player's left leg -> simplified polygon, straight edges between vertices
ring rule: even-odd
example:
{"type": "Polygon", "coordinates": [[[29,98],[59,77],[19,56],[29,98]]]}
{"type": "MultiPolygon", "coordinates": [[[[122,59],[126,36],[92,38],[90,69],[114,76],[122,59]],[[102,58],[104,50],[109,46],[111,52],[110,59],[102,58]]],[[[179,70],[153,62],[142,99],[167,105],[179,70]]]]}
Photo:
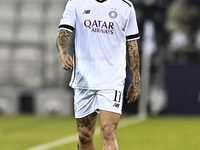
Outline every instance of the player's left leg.
{"type": "Polygon", "coordinates": [[[78,146],[78,150],[95,150],[95,147],[93,139],[96,125],[97,113],[95,112],[85,117],[76,119],[76,123],[78,134],[79,139],[78,146]]]}
{"type": "Polygon", "coordinates": [[[120,119],[120,114],[115,113],[102,110],[99,110],[100,114],[100,122],[101,130],[101,134],[103,145],[102,150],[118,150],[117,135],[117,129],[118,123],[120,119]]]}

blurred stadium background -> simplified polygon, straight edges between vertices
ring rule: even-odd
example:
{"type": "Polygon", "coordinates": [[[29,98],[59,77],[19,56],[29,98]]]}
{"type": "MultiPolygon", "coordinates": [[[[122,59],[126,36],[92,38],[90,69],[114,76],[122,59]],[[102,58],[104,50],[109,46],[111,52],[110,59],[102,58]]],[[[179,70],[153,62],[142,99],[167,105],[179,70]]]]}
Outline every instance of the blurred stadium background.
{"type": "MultiPolygon", "coordinates": [[[[59,120],[61,116],[67,117],[68,122],[73,114],[73,90],[68,87],[71,74],[61,69],[59,62],[59,57],[56,49],[55,42],[58,24],[64,10],[67,0],[0,0],[0,115],[0,142],[3,135],[4,131],[10,133],[17,127],[17,131],[21,131],[24,118],[27,119],[26,125],[36,121],[41,122],[44,116],[42,115],[54,114],[55,122],[59,120]],[[19,124],[16,125],[10,120],[22,122],[22,126],[19,124]],[[27,116],[20,116],[20,114],[30,114],[27,116]],[[9,127],[8,124],[14,124],[9,127]],[[29,122],[30,118],[34,119],[29,122]]],[[[195,0],[132,0],[135,6],[140,34],[141,38],[138,41],[141,59],[141,72],[142,94],[137,102],[130,104],[126,104],[126,99],[124,98],[123,114],[145,116],[156,116],[162,120],[162,115],[169,115],[168,117],[175,115],[189,115],[186,120],[194,118],[194,125],[198,122],[198,117],[200,113],[200,14],[200,2],[195,0]]],[[[70,54],[73,54],[74,47],[73,42],[74,34],[69,43],[70,54]]],[[[125,87],[125,93],[130,81],[130,74],[127,68],[127,75],[125,87]]],[[[46,140],[28,145],[27,148],[51,140],[46,138],[46,140]]],[[[3,148],[0,149],[17,150],[22,148],[3,148]]],[[[66,135],[60,134],[51,139],[62,137],[66,135]]],[[[167,149],[166,144],[157,149],[167,149]]],[[[137,147],[143,150],[148,148],[137,147]]],[[[172,119],[171,123],[177,119],[172,119]]],[[[186,128],[190,128],[189,124],[186,128]]],[[[9,143],[9,139],[5,140],[9,143]]],[[[36,123],[36,126],[40,125],[36,123]]]]}

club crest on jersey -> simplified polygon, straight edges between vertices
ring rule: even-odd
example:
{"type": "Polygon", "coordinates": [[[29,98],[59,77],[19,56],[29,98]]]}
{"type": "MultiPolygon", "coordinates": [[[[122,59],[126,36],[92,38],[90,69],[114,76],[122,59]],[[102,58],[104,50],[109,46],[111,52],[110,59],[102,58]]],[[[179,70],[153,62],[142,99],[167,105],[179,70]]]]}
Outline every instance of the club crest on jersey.
{"type": "Polygon", "coordinates": [[[116,11],[112,9],[109,13],[110,14],[108,14],[110,18],[115,19],[117,16],[117,12],[116,11]]]}

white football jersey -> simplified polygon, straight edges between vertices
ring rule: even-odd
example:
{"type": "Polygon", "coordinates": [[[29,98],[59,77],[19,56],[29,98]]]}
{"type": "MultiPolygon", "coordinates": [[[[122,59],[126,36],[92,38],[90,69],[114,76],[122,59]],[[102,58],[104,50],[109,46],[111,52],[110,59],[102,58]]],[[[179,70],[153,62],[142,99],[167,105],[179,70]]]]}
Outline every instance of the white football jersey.
{"type": "Polygon", "coordinates": [[[126,41],[135,40],[139,38],[139,35],[134,8],[131,2],[127,0],[106,0],[102,1],[96,0],[69,0],[67,4],[61,20],[60,21],[59,30],[62,29],[72,31],[76,28],[75,37],[75,53],[73,59],[74,60],[72,77],[69,85],[73,88],[88,89],[92,89],[96,90],[103,89],[117,89],[121,90],[124,86],[124,82],[126,75],[125,66],[126,68],[126,41]]]}

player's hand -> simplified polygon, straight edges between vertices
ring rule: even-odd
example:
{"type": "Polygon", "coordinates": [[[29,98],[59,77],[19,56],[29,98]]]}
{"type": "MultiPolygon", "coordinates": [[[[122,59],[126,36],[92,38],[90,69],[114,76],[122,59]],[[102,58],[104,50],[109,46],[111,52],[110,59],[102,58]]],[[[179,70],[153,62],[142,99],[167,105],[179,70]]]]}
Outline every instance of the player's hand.
{"type": "Polygon", "coordinates": [[[63,69],[71,71],[73,68],[73,61],[72,57],[67,53],[65,52],[61,54],[60,57],[60,64],[63,69]]]}
{"type": "Polygon", "coordinates": [[[133,83],[131,83],[128,89],[127,95],[126,98],[130,100],[126,103],[131,103],[137,100],[140,95],[141,91],[140,89],[140,85],[134,86],[133,83]]]}

